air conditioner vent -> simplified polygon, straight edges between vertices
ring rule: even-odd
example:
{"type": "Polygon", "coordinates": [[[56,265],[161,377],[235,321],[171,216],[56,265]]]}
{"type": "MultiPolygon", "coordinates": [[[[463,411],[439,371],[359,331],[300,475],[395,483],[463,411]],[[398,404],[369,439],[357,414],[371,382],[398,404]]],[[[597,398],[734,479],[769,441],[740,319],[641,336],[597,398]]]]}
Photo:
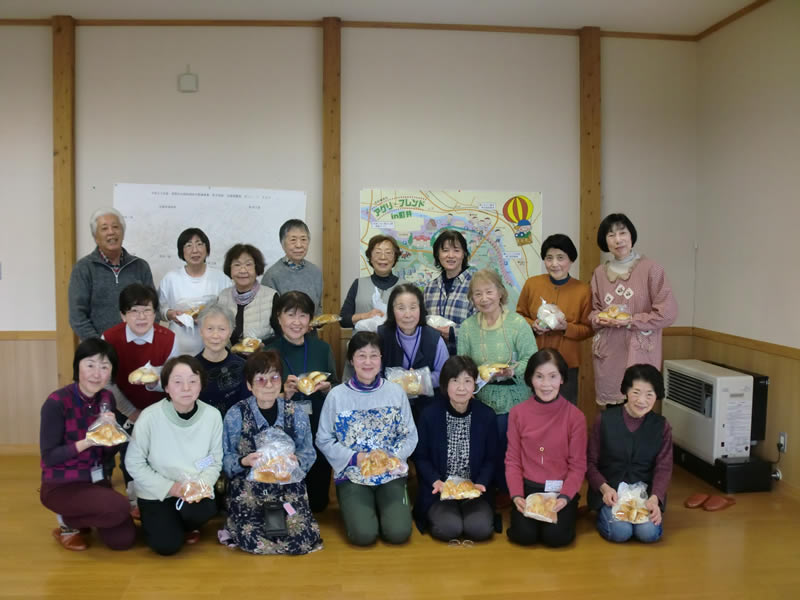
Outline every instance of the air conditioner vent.
{"type": "Polygon", "coordinates": [[[669,399],[709,418],[713,417],[712,412],[713,385],[684,373],[671,369],[667,369],[667,386],[666,395],[669,399]]]}

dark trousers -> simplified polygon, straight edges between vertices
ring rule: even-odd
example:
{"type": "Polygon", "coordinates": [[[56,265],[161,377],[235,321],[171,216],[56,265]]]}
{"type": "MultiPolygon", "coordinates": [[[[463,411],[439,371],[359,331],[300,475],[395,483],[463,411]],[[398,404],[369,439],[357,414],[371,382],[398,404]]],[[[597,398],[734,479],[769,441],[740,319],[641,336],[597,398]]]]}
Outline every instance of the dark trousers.
{"type": "Polygon", "coordinates": [[[505,458],[508,440],[507,436],[509,417],[509,413],[495,415],[498,434],[498,444],[497,448],[498,452],[495,469],[494,480],[494,484],[497,489],[498,493],[507,493],[508,489],[505,474],[505,458]]]}
{"type": "MultiPolygon", "coordinates": [[[[509,539],[514,543],[525,546],[540,544],[551,547],[559,547],[569,545],[575,539],[578,500],[580,494],[576,494],[574,498],[562,509],[557,514],[557,523],[549,523],[526,517],[516,509],[516,505],[512,504],[510,527],[507,532],[509,539]]],[[[524,491],[526,498],[530,493],[543,492],[543,485],[524,481],[524,491]]]]}
{"type": "Polygon", "coordinates": [[[58,484],[43,482],[40,491],[40,500],[45,507],[62,516],[64,523],[69,527],[77,529],[94,527],[103,543],[113,550],[124,550],[130,548],[134,543],[136,535],[135,527],[130,515],[130,506],[127,498],[111,489],[110,482],[104,481],[93,484],[89,482],[78,482],[58,484]]]}
{"type": "Polygon", "coordinates": [[[355,545],[364,546],[374,543],[379,535],[388,543],[399,544],[406,542],[411,534],[412,520],[406,485],[406,478],[399,478],[377,486],[362,485],[346,481],[337,485],[336,490],[348,540],[355,545]]]}
{"type": "Polygon", "coordinates": [[[205,498],[195,503],[184,503],[180,510],[176,509],[177,498],[169,497],[163,501],[140,499],[138,501],[141,514],[142,529],[148,546],[157,553],[161,555],[171,555],[177,553],[183,545],[186,532],[198,529],[213,517],[217,512],[215,499],[205,498]]]}
{"type": "Polygon", "coordinates": [[[472,499],[462,500],[447,500],[435,502],[428,511],[427,515],[431,536],[442,541],[447,541],[463,537],[475,541],[483,541],[488,539],[492,536],[494,529],[494,513],[488,501],[482,497],[472,499]]]}
{"type": "MultiPolygon", "coordinates": [[[[329,505],[330,488],[332,472],[330,465],[320,451],[316,450],[316,459],[306,476],[305,482],[311,511],[315,513],[323,511],[329,505]]],[[[316,438],[321,410],[324,403],[324,396],[316,393],[312,398],[312,412],[309,418],[313,438],[316,438]]]]}

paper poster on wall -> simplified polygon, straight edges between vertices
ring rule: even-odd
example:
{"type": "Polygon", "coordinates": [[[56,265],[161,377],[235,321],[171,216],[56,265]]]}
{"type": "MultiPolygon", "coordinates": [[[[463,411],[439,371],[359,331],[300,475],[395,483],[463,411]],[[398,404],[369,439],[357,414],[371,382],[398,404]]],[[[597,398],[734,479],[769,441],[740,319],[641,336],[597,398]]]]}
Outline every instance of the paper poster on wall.
{"type": "Polygon", "coordinates": [[[268,266],[285,255],[279,243],[278,232],[281,224],[291,218],[305,219],[306,192],[268,189],[119,183],[114,185],[114,207],[124,215],[127,223],[124,245],[128,251],[147,260],[150,265],[156,286],[167,272],[183,264],[177,254],[177,237],[185,228],[198,227],[206,233],[210,242],[211,252],[206,264],[222,270],[225,252],[235,243],[249,243],[261,250],[268,266]]]}
{"type": "Polygon", "coordinates": [[[397,240],[401,250],[401,257],[393,271],[396,275],[422,287],[441,272],[434,266],[432,246],[439,231],[446,228],[459,230],[466,239],[471,256],[470,264],[478,268],[492,268],[499,273],[509,291],[508,306],[515,307],[519,293],[526,279],[541,272],[539,253],[541,241],[542,196],[540,192],[521,191],[405,190],[376,188],[362,190],[360,200],[361,246],[361,277],[372,273],[365,256],[368,240],[376,234],[386,234],[397,240]]]}

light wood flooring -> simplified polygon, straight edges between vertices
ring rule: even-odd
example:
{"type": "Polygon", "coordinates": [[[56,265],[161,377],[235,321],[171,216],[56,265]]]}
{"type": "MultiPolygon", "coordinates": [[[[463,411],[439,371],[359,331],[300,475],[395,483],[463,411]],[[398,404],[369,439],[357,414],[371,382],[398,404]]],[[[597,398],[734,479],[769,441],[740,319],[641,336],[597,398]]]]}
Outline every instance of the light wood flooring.
{"type": "Polygon", "coordinates": [[[520,548],[509,543],[504,532],[489,542],[469,547],[449,547],[415,530],[408,544],[398,548],[381,543],[366,549],[352,547],[346,542],[335,503],[320,516],[325,550],[303,557],[256,557],[218,545],[215,534],[220,521],[213,521],[204,529],[202,541],[172,557],[158,557],[140,542],[128,552],[111,552],[92,536],[92,547],[86,552],[66,552],[50,536],[55,517],[38,502],[39,478],[38,456],[0,456],[3,482],[0,506],[2,529],[0,556],[0,597],[101,599],[200,598],[327,599],[429,598],[433,600],[528,598],[546,594],[561,598],[607,598],[616,600],[664,598],[800,598],[800,501],[779,493],[738,494],[736,505],[717,514],[683,508],[682,500],[693,491],[713,491],[710,487],[677,467],[673,479],[663,541],[649,547],[632,541],[622,545],[607,544],[596,532],[592,517],[586,516],[579,521],[576,543],[566,549],[520,548]]]}

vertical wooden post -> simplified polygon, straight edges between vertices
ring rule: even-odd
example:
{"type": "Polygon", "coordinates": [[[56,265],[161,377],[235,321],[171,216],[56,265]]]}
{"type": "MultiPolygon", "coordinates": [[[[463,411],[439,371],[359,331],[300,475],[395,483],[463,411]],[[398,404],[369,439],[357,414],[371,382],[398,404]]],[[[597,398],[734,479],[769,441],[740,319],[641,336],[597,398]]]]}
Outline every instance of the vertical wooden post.
{"type": "MultiPolygon", "coordinates": [[[[601,74],[600,29],[596,27],[584,27],[579,31],[580,115],[580,244],[579,252],[580,279],[589,283],[594,269],[600,262],[601,254],[596,242],[596,232],[601,220],[602,208],[601,96],[601,74]]],[[[585,342],[582,347],[580,368],[579,405],[591,423],[597,410],[595,399],[591,347],[590,343],[585,342]]]]}
{"type": "MultiPolygon", "coordinates": [[[[336,17],[325,17],[323,21],[323,159],[322,215],[323,229],[323,255],[322,270],[324,283],[322,305],[323,312],[338,313],[341,303],[340,263],[341,259],[341,180],[340,139],[341,123],[340,106],[341,84],[341,20],[336,17]]],[[[327,326],[321,330],[321,337],[330,344],[340,372],[343,365],[340,348],[340,327],[336,324],[327,326]]]]}
{"type": "Polygon", "coordinates": [[[54,194],[53,198],[55,274],[56,324],[56,342],[58,377],[59,385],[64,385],[72,380],[72,362],[75,346],[75,338],[69,323],[68,287],[70,274],[76,258],[74,129],[75,51],[75,22],[71,16],[53,16],[52,21],[53,61],[52,66],[53,88],[53,176],[54,194]]]}

